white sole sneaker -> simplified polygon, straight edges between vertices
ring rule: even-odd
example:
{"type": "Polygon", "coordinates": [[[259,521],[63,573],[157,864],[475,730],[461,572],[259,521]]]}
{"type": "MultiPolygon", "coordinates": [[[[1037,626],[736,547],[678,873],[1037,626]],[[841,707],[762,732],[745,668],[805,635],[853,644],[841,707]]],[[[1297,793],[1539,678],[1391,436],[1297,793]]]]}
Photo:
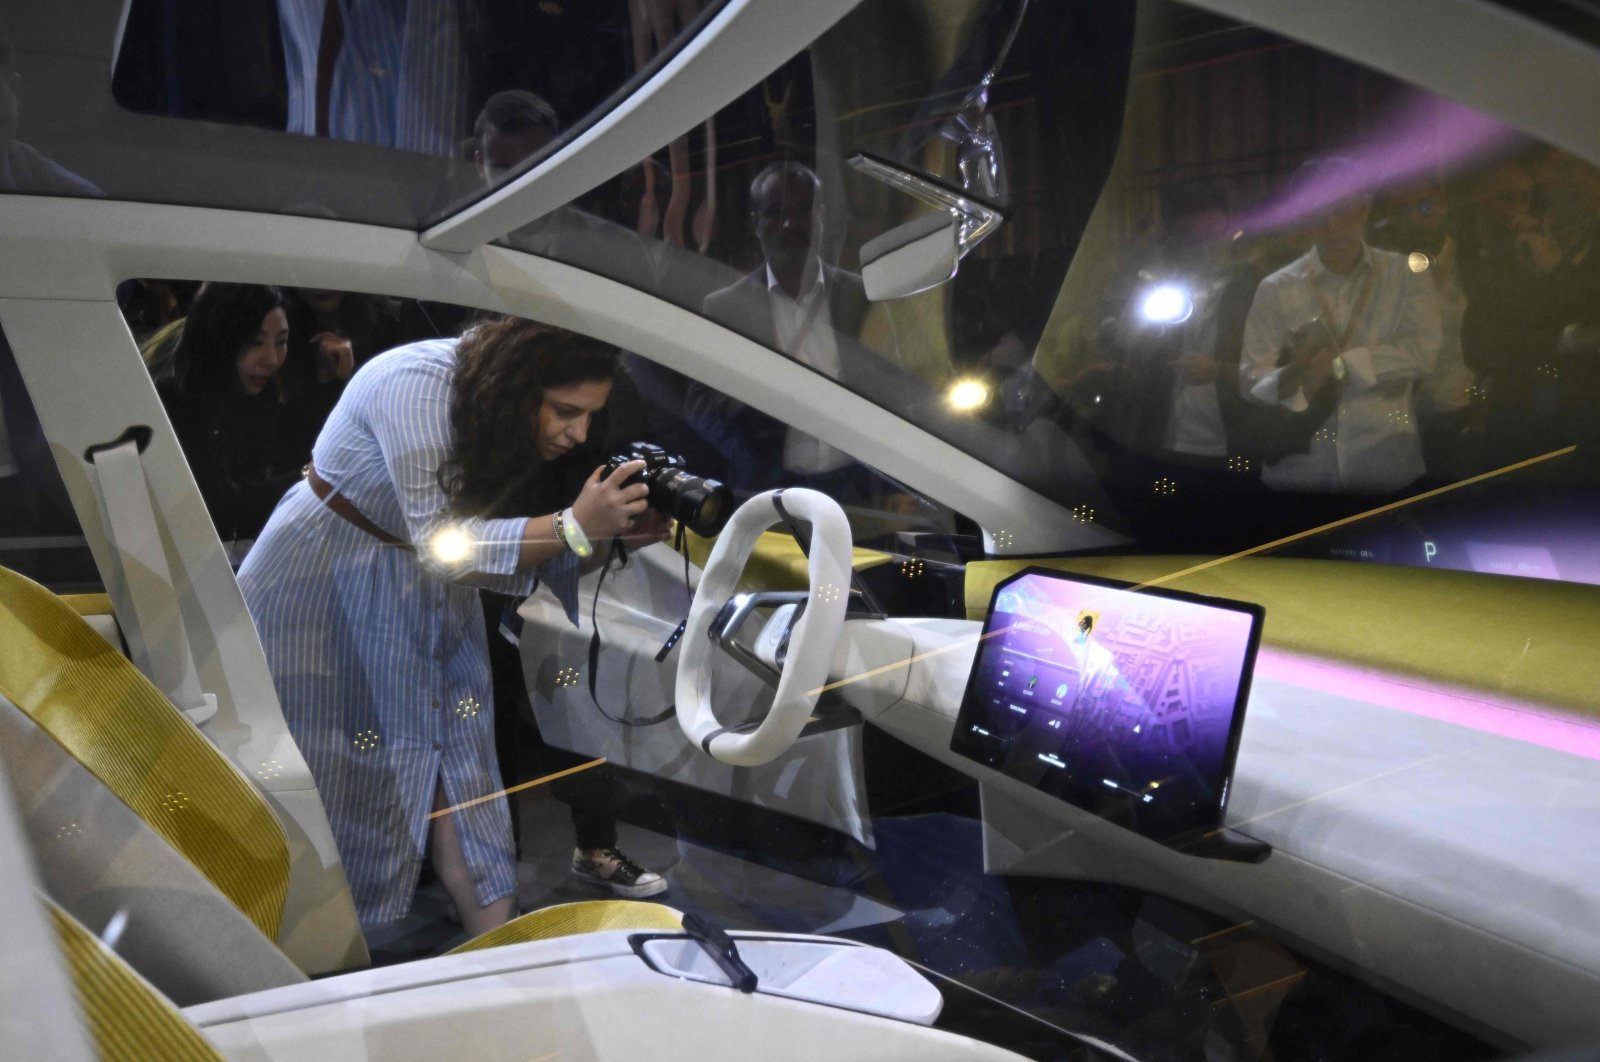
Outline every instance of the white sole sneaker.
{"type": "Polygon", "coordinates": [[[626,885],[583,872],[574,866],[571,871],[573,877],[583,883],[612,893],[623,898],[638,899],[654,896],[667,891],[669,884],[665,878],[649,872],[632,885],[626,885]]]}

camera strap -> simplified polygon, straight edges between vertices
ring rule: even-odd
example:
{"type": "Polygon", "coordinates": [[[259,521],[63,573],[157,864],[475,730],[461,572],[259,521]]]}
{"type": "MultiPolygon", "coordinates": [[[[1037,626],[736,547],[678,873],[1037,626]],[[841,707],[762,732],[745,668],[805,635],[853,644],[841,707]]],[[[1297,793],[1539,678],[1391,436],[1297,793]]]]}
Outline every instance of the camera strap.
{"type": "MultiPolygon", "coordinates": [[[[686,540],[687,526],[679,520],[676,525],[674,548],[683,558],[684,566],[684,582],[686,594],[692,602],[693,593],[690,583],[690,564],[686,540]]],[[[662,663],[686,631],[688,615],[687,609],[683,618],[664,642],[654,658],[657,663],[662,663]]]]}
{"type": "MultiPolygon", "coordinates": [[[[614,561],[627,562],[627,552],[619,538],[614,538],[596,584],[591,609],[593,628],[588,650],[588,685],[592,702],[603,717],[624,727],[644,727],[658,724],[675,716],[677,707],[673,703],[657,713],[641,719],[630,719],[612,715],[599,702],[597,694],[597,679],[601,639],[598,609],[599,590],[614,561]]],[[[657,662],[662,661],[686,628],[686,619],[680,623],[656,657],[657,662]]],[[[684,532],[680,522],[678,533],[679,543],[682,544],[684,532]]],[[[687,557],[685,552],[685,577],[687,582],[687,557]]]]}
{"type": "MultiPolygon", "coordinates": [[[[1367,274],[1340,332],[1336,339],[1338,354],[1350,349],[1351,341],[1372,294],[1376,273],[1375,268],[1369,264],[1367,274]]],[[[1333,309],[1322,291],[1313,289],[1320,308],[1331,330],[1334,326],[1336,320],[1333,309]]]]}

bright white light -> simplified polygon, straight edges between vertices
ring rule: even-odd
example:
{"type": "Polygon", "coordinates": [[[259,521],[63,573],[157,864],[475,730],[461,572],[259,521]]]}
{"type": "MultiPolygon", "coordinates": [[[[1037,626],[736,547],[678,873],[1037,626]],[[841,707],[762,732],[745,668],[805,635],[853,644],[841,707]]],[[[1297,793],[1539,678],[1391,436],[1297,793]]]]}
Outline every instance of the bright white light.
{"type": "Polygon", "coordinates": [[[1140,304],[1140,315],[1149,323],[1161,325],[1179,324],[1187,320],[1195,310],[1192,297],[1187,289],[1177,284],[1168,283],[1156,286],[1146,293],[1140,304]]]}
{"type": "Polygon", "coordinates": [[[456,565],[466,560],[472,552],[474,542],[462,528],[446,527],[435,533],[429,541],[429,548],[435,560],[444,565],[456,565]]]}
{"type": "Polygon", "coordinates": [[[947,395],[947,402],[955,411],[966,412],[982,407],[989,400],[989,389],[983,381],[970,377],[957,380],[951,386],[947,395]]]}
{"type": "Polygon", "coordinates": [[[1408,257],[1408,265],[1411,271],[1415,273],[1421,273],[1429,269],[1432,263],[1430,257],[1425,253],[1419,251],[1410,253],[1408,257]]]}

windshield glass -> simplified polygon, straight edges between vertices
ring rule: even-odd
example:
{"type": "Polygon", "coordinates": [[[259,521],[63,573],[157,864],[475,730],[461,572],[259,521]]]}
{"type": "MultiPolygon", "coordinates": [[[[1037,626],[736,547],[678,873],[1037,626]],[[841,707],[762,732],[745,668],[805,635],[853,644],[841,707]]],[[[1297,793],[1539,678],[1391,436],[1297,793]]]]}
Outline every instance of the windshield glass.
{"type": "Polygon", "coordinates": [[[1600,572],[1577,527],[1596,518],[1593,470],[1568,448],[1583,439],[1595,390],[1589,244],[1600,186],[1593,167],[1461,106],[1306,45],[1169,3],[1092,7],[997,2],[923,11],[917,34],[885,53],[879,43],[904,14],[894,5],[866,3],[741,100],[591,196],[505,239],[666,295],[844,384],[1059,503],[1152,551],[1231,553],[1354,516],[1430,490],[1476,483],[1292,547],[1303,554],[1594,582],[1600,572]]]}

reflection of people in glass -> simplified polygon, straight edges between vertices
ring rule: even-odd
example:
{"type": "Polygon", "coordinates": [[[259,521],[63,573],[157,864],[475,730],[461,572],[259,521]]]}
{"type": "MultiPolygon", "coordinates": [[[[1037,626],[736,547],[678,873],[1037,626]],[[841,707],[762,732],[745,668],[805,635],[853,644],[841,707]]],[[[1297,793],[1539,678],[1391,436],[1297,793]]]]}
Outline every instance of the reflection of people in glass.
{"type": "Polygon", "coordinates": [[[289,344],[290,330],[282,296],[276,287],[208,282],[200,289],[174,340],[163,345],[151,369],[166,410],[221,539],[234,540],[254,538],[285,491],[296,482],[309,452],[313,429],[293,407],[281,375],[289,344]]]}
{"type": "Polygon", "coordinates": [[[22,80],[9,34],[0,24],[0,192],[23,192],[48,195],[100,197],[104,193],[99,187],[45,157],[32,147],[17,140],[21,113],[22,80]]]}
{"type": "Polygon", "coordinates": [[[1439,303],[1442,327],[1440,352],[1433,370],[1418,383],[1415,395],[1420,436],[1428,473],[1435,479],[1455,480],[1475,472],[1477,437],[1471,425],[1471,398],[1476,381],[1462,354],[1462,325],[1467,305],[1461,274],[1459,243],[1450,230],[1446,199],[1437,181],[1427,178],[1384,192],[1378,221],[1373,225],[1375,245],[1409,256],[1408,263],[1431,280],[1439,303]]]}
{"type": "Polygon", "coordinates": [[[448,157],[455,156],[469,120],[468,86],[472,70],[462,42],[461,14],[457,0],[276,0],[283,45],[288,95],[288,131],[448,157]]]}
{"type": "Polygon", "coordinates": [[[523,90],[506,90],[489,97],[475,122],[473,159],[485,183],[493,184],[547,146],[559,132],[559,122],[555,111],[548,102],[531,92],[523,90]]]}
{"type": "Polygon", "coordinates": [[[1463,324],[1462,342],[1468,363],[1486,376],[1488,403],[1484,458],[1489,465],[1501,465],[1566,446],[1588,431],[1594,415],[1587,403],[1573,403],[1573,385],[1592,359],[1585,355],[1567,362],[1570,339],[1600,324],[1600,259],[1595,238],[1600,211],[1600,171],[1584,161],[1552,149],[1540,155],[1530,175],[1515,163],[1505,163],[1480,180],[1475,196],[1481,234],[1465,276],[1471,300],[1463,324]],[[1535,190],[1543,206],[1542,215],[1529,212],[1535,190]]]}
{"type": "MultiPolygon", "coordinates": [[[[752,223],[763,261],[751,274],[705,298],[703,313],[836,380],[847,381],[852,368],[841,359],[839,336],[855,336],[869,306],[859,276],[823,263],[819,251],[822,234],[819,179],[809,167],[794,161],[769,164],[757,174],[750,187],[752,223]]],[[[783,425],[707,388],[690,388],[689,409],[691,423],[729,457],[732,480],[741,487],[754,488],[784,483],[799,484],[846,496],[863,492],[865,484],[859,469],[845,453],[810,435],[783,425]]]]}
{"type": "Polygon", "coordinates": [[[1338,398],[1332,414],[1311,438],[1307,452],[1289,454],[1265,467],[1262,479],[1272,488],[1303,491],[1381,494],[1399,490],[1419,477],[1424,469],[1412,401],[1413,387],[1433,368],[1442,337],[1438,302],[1429,278],[1410,269],[1405,255],[1371,248],[1364,239],[1371,202],[1351,161],[1331,158],[1308,163],[1296,176],[1297,196],[1319,203],[1311,227],[1314,246],[1300,258],[1267,277],[1259,287],[1246,322],[1240,384],[1251,401],[1296,412],[1305,411],[1326,391],[1338,398]],[[1307,323],[1317,321],[1321,326],[1304,343],[1291,341],[1307,323]]]}
{"type": "Polygon", "coordinates": [[[1220,467],[1229,452],[1229,437],[1218,385],[1220,380],[1234,389],[1243,325],[1259,274],[1247,265],[1231,261],[1231,216],[1227,198],[1220,187],[1203,182],[1185,182],[1162,189],[1161,241],[1150,259],[1142,263],[1127,306],[1121,311],[1117,332],[1118,361],[1108,408],[1101,416],[1106,430],[1143,454],[1156,455],[1194,467],[1220,467]]]}
{"type": "Polygon", "coordinates": [[[513,914],[515,880],[510,821],[494,753],[493,709],[483,616],[476,585],[526,596],[540,576],[576,619],[579,530],[603,555],[606,539],[635,528],[645,541],[660,540],[665,522],[645,508],[645,485],[623,485],[644,463],[632,461],[601,480],[602,453],[590,429],[611,395],[616,351],[582,337],[510,318],[477,326],[460,339],[418,342],[380,355],[355,375],[318,438],[306,480],[287,493],[240,570],[239,582],[262,640],[288,725],[310,766],[326,806],[361,920],[369,924],[395,920],[408,910],[425,848],[431,842],[438,874],[471,933],[494,927],[513,914]]]}

